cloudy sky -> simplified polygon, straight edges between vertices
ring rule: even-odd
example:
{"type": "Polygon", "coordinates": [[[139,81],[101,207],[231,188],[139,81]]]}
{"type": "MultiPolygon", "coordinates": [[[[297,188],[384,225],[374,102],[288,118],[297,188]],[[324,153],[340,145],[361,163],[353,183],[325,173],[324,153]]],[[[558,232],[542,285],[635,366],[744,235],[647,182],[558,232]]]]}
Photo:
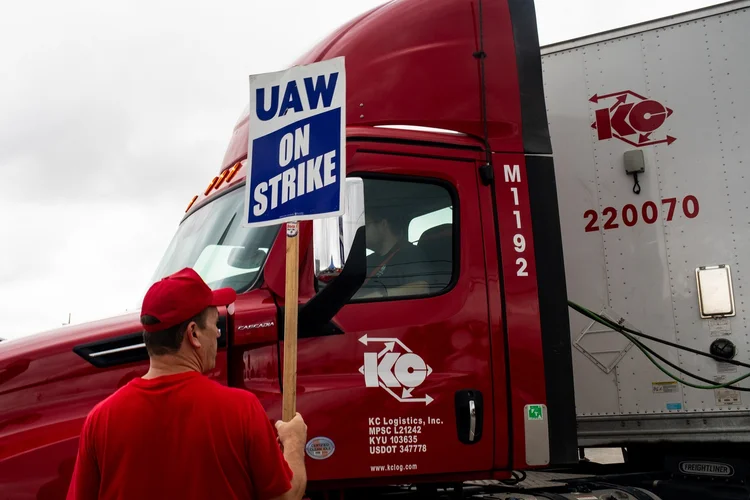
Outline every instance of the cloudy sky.
{"type": "MultiPolygon", "coordinates": [[[[335,27],[384,0],[176,1],[28,0],[4,3],[0,14],[0,252],[0,337],[12,338],[60,326],[69,319],[76,323],[136,308],[188,202],[218,171],[233,125],[247,101],[247,75],[282,69],[335,27]]],[[[541,43],[546,44],[718,3],[710,0],[536,0],[541,43]]]]}

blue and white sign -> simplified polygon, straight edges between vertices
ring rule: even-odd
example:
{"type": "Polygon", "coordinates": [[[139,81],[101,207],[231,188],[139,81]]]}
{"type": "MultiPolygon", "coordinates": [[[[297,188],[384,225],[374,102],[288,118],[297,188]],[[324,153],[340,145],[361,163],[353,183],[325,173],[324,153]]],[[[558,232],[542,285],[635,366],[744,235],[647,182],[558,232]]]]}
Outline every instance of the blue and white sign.
{"type": "Polygon", "coordinates": [[[340,215],[344,210],[344,193],[346,164],[345,134],[346,90],[344,57],[333,59],[281,71],[250,76],[249,130],[245,214],[243,226],[261,226],[340,215]]]}

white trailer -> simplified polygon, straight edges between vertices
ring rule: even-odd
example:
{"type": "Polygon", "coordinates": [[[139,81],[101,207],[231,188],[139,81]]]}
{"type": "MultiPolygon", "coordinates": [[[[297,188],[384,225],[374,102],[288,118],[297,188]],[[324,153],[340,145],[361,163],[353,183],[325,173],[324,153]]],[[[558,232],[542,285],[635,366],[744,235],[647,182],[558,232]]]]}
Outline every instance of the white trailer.
{"type": "MultiPolygon", "coordinates": [[[[569,300],[646,334],[707,353],[712,350],[750,364],[748,317],[750,306],[750,80],[750,1],[736,1],[542,48],[546,100],[556,171],[569,300]]],[[[664,442],[750,442],[750,392],[726,388],[712,390],[691,388],[668,377],[624,336],[571,311],[570,321],[580,446],[615,446],[664,442]]],[[[646,344],[681,368],[719,385],[737,378],[750,370],[646,340],[646,344]]],[[[698,385],[709,385],[667,367],[668,371],[698,385]]],[[[736,383],[735,387],[750,388],[750,378],[736,383]]]]}

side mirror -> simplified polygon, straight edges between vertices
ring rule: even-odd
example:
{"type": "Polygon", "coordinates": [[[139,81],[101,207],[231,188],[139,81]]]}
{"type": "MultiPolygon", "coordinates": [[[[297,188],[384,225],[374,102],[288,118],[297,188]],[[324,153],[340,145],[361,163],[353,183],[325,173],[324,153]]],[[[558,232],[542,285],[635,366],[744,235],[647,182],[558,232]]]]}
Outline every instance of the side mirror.
{"type": "MultiPolygon", "coordinates": [[[[306,338],[344,333],[331,320],[345,306],[365,281],[367,266],[364,215],[364,189],[362,179],[349,177],[346,181],[345,211],[343,216],[313,220],[313,240],[316,278],[324,283],[324,287],[300,308],[298,319],[298,338],[306,338]]],[[[279,334],[283,338],[283,324],[284,316],[283,311],[279,316],[279,334]]]]}
{"type": "Polygon", "coordinates": [[[365,221],[364,190],[362,178],[347,178],[345,186],[345,210],[342,216],[313,220],[314,272],[316,280],[326,285],[341,274],[351,253],[357,231],[364,227],[365,221]]]}

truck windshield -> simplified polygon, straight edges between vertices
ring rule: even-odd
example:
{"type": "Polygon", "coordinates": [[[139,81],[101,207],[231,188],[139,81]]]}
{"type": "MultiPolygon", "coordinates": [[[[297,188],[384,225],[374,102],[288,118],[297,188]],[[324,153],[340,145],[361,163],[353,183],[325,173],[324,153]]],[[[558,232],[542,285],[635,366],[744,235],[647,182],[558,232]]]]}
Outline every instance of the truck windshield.
{"type": "Polygon", "coordinates": [[[252,287],[256,282],[262,266],[278,231],[279,225],[263,227],[244,228],[240,225],[244,210],[244,188],[239,188],[216,199],[198,210],[182,222],[167,249],[153,277],[154,282],[186,267],[192,267],[212,289],[230,287],[241,293],[252,287]]]}

